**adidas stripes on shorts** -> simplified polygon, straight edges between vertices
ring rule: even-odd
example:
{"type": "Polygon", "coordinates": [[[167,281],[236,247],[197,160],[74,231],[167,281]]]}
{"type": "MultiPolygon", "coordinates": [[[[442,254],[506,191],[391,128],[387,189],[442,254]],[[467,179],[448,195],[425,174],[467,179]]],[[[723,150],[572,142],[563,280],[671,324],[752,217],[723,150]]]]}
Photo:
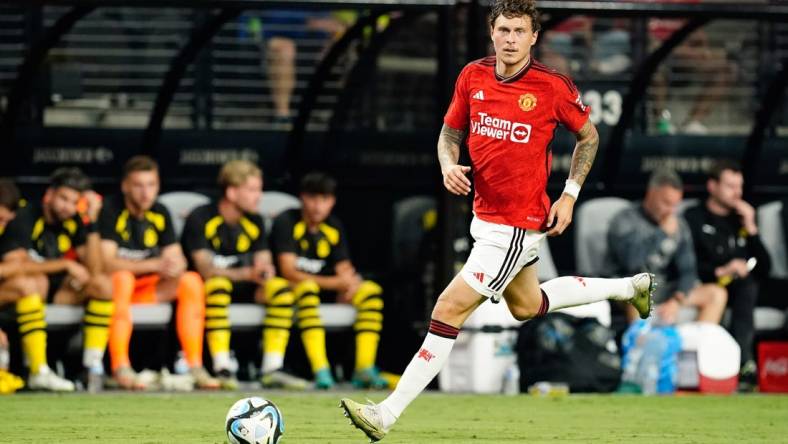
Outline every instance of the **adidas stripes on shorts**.
{"type": "Polygon", "coordinates": [[[493,302],[498,303],[506,287],[522,269],[535,263],[538,259],[539,244],[547,233],[535,230],[527,230],[511,226],[486,222],[474,216],[471,223],[470,232],[475,242],[468,258],[460,273],[465,282],[483,296],[491,298],[493,302]]]}

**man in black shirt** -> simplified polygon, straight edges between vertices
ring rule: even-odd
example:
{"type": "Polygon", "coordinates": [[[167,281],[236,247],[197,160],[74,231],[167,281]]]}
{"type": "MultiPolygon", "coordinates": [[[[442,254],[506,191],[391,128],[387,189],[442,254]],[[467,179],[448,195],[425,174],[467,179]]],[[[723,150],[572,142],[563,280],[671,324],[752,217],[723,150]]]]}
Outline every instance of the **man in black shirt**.
{"type": "Polygon", "coordinates": [[[336,180],[322,173],[310,173],[301,180],[300,195],[302,208],[284,212],[276,218],[272,231],[272,248],[280,274],[295,285],[295,293],[298,309],[297,319],[303,342],[314,373],[316,386],[325,389],[333,387],[334,382],[326,355],[325,342],[325,331],[318,309],[320,301],[333,301],[352,304],[358,311],[354,327],[356,334],[356,360],[353,382],[356,387],[385,388],[388,384],[380,375],[375,365],[376,357],[383,317],[383,300],[381,287],[372,281],[362,280],[351,262],[344,230],[339,220],[330,213],[335,203],[336,180]]]}
{"type": "Polygon", "coordinates": [[[705,202],[686,211],[684,215],[691,229],[698,265],[699,278],[705,283],[715,283],[727,290],[729,306],[732,312],[731,332],[741,348],[742,382],[747,385],[755,382],[755,363],[753,358],[754,314],[758,291],[758,279],[767,277],[770,269],[770,258],[759,237],[754,208],[742,198],[743,176],[738,164],[722,159],[711,170],[706,184],[709,195],[705,202]]]}
{"type": "Polygon", "coordinates": [[[83,360],[85,381],[90,391],[101,390],[103,383],[103,356],[107,345],[109,324],[113,311],[111,277],[103,272],[100,254],[100,239],[94,225],[100,206],[100,200],[93,198],[85,216],[78,213],[78,202],[90,192],[90,181],[79,168],[59,168],[52,174],[49,185],[40,203],[32,202],[18,212],[16,217],[9,225],[8,229],[16,248],[6,254],[25,258],[29,256],[34,261],[26,266],[28,272],[46,274],[48,278],[47,299],[49,303],[74,305],[85,303],[85,315],[83,321],[83,360]]]}
{"type": "Polygon", "coordinates": [[[115,310],[110,331],[110,354],[113,374],[116,382],[123,388],[146,388],[131,367],[128,351],[132,330],[130,303],[168,302],[177,299],[176,327],[181,347],[197,386],[201,388],[219,388],[219,381],[209,375],[202,364],[205,305],[202,279],[196,272],[186,271],[187,263],[180,245],[177,241],[169,212],[157,200],[159,189],[159,172],[157,162],[146,156],[134,156],[124,164],[121,186],[122,196],[105,200],[99,219],[99,230],[102,238],[101,249],[106,270],[112,273],[113,295],[115,310]]]}
{"type": "Polygon", "coordinates": [[[31,271],[31,263],[26,251],[18,248],[19,239],[26,237],[20,224],[11,225],[17,213],[24,204],[14,183],[7,180],[0,180],[0,256],[3,260],[0,264],[0,308],[14,303],[21,347],[29,369],[28,388],[35,390],[64,391],[74,391],[74,384],[70,381],[60,378],[48,366],[46,353],[47,339],[44,299],[47,289],[47,279],[44,273],[31,271]]]}
{"type": "Polygon", "coordinates": [[[223,191],[220,200],[197,208],[188,217],[184,227],[182,242],[186,255],[205,281],[206,303],[206,334],[215,372],[225,388],[237,388],[237,381],[230,371],[230,321],[228,317],[228,307],[231,301],[266,303],[263,337],[262,385],[267,388],[306,388],[306,381],[282,372],[284,357],[292,325],[294,295],[287,280],[276,276],[267,240],[262,216],[258,212],[263,183],[261,170],[250,161],[237,160],[226,163],[220,171],[218,182],[223,191]]]}

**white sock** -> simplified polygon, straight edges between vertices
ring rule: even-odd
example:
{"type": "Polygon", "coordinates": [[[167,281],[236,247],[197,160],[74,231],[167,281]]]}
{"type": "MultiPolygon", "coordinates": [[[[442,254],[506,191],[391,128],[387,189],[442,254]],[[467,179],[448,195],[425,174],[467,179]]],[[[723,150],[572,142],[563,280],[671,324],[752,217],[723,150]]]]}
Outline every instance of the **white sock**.
{"type": "Polygon", "coordinates": [[[448,357],[455,342],[459,330],[440,321],[432,320],[429,331],[419,351],[415,355],[407,367],[395,389],[384,401],[379,404],[382,408],[383,427],[389,429],[409,404],[418,396],[442,369],[448,357]]]}
{"type": "Polygon", "coordinates": [[[264,374],[272,372],[280,369],[283,367],[284,359],[284,355],[275,353],[266,353],[263,358],[262,373],[264,374]]]}
{"type": "Polygon", "coordinates": [[[222,370],[230,370],[231,363],[229,350],[228,352],[219,352],[212,356],[213,366],[215,372],[222,370]]]}
{"type": "Polygon", "coordinates": [[[548,305],[545,309],[541,314],[555,311],[563,308],[587,304],[609,299],[618,300],[629,300],[636,294],[630,278],[609,279],[597,278],[575,277],[566,276],[553,279],[543,283],[540,286],[547,298],[548,305]]]}
{"type": "Polygon", "coordinates": [[[100,349],[85,348],[83,351],[83,364],[84,368],[96,368],[101,367],[104,355],[104,350],[100,349]]]}

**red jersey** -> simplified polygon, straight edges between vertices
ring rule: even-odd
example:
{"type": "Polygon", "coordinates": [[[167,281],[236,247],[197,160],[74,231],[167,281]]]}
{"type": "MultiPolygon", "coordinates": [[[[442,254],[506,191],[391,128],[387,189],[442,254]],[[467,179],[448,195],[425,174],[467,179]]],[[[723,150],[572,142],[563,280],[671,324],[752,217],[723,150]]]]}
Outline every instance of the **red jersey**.
{"type": "Polygon", "coordinates": [[[470,63],[462,70],[457,81],[452,101],[443,122],[454,130],[468,130],[468,145],[472,166],[475,191],[474,212],[481,220],[527,229],[544,230],[551,203],[545,191],[551,167],[551,153],[548,148],[559,122],[576,134],[587,121],[590,109],[582,103],[579,91],[569,78],[532,59],[514,76],[504,79],[495,73],[495,57],[491,56],[470,63]]]}

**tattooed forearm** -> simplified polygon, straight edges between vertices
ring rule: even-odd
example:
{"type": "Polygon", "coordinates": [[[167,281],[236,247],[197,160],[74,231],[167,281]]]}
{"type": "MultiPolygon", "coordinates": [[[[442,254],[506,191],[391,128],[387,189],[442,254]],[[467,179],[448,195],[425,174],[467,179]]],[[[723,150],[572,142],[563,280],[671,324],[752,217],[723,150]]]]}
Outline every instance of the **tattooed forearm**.
{"type": "Polygon", "coordinates": [[[594,125],[589,120],[580,130],[577,134],[577,143],[574,151],[569,175],[569,179],[576,181],[579,185],[583,184],[593,164],[598,149],[599,141],[598,133],[594,125]]]}
{"type": "Polygon", "coordinates": [[[461,144],[464,136],[464,132],[459,130],[454,129],[444,124],[441,130],[438,142],[438,157],[442,171],[458,162],[461,144]]]}

